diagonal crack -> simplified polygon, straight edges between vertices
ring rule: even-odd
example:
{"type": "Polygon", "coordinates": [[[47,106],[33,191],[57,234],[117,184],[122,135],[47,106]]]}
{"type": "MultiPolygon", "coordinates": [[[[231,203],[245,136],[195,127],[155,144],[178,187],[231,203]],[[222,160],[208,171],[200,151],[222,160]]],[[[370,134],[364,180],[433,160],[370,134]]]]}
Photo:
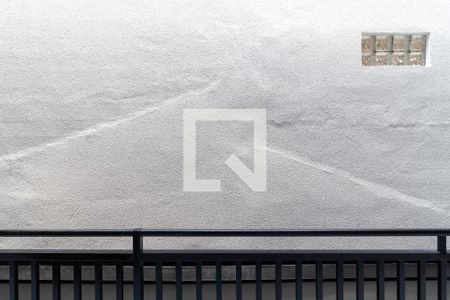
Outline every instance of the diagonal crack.
{"type": "Polygon", "coordinates": [[[446,209],[437,205],[429,200],[412,196],[401,192],[391,187],[366,180],[356,176],[347,171],[343,170],[317,162],[313,161],[307,157],[303,157],[281,150],[269,147],[266,147],[266,151],[280,156],[286,159],[291,160],[338,177],[346,179],[352,182],[378,197],[387,199],[391,199],[411,204],[417,207],[429,209],[435,212],[446,216],[450,216],[450,212],[446,209]]]}
{"type": "Polygon", "coordinates": [[[0,156],[0,164],[19,160],[23,158],[28,157],[36,153],[42,152],[65,144],[71,141],[79,139],[90,135],[94,135],[108,129],[111,129],[134,120],[144,115],[158,110],[179,99],[192,94],[200,94],[216,88],[219,82],[215,81],[200,89],[187,92],[172,98],[168,99],[161,104],[157,105],[148,106],[140,110],[122,116],[114,120],[96,124],[86,129],[73,132],[70,134],[52,141],[35,146],[30,147],[11,153],[0,156]]]}

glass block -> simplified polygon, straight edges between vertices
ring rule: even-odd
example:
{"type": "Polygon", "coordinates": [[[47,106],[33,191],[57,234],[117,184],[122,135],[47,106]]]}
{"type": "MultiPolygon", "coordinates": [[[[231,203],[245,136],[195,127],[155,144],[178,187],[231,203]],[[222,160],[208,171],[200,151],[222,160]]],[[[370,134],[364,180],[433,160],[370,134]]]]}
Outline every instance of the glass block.
{"type": "Polygon", "coordinates": [[[376,36],[376,51],[391,51],[392,49],[392,36],[385,35],[383,36],[376,36]]]}
{"type": "Polygon", "coordinates": [[[409,65],[416,66],[424,66],[425,64],[425,53],[423,52],[411,52],[409,56],[409,65]]]}
{"type": "Polygon", "coordinates": [[[372,65],[373,60],[374,62],[373,56],[375,55],[367,53],[363,53],[362,58],[362,65],[364,66],[368,66],[372,65]]]}
{"type": "Polygon", "coordinates": [[[373,52],[374,50],[374,37],[372,36],[362,36],[362,45],[361,43],[362,51],[365,52],[373,52]]]}
{"type": "Polygon", "coordinates": [[[407,46],[409,37],[407,36],[394,36],[393,39],[393,51],[400,51],[404,52],[407,51],[407,46]]]}
{"type": "Polygon", "coordinates": [[[413,51],[418,51],[420,52],[425,51],[426,36],[422,35],[412,35],[411,38],[410,47],[410,51],[415,52],[413,51]]]}
{"type": "Polygon", "coordinates": [[[363,33],[361,36],[361,47],[362,51],[361,62],[362,66],[426,66],[426,51],[428,34],[414,33],[400,33],[396,34],[386,33],[378,33],[363,33]]]}
{"type": "Polygon", "coordinates": [[[386,53],[376,53],[375,58],[375,65],[389,65],[390,63],[390,54],[386,53]]]}
{"type": "Polygon", "coordinates": [[[404,52],[394,52],[392,55],[392,65],[407,65],[407,60],[406,53],[404,52]]]}

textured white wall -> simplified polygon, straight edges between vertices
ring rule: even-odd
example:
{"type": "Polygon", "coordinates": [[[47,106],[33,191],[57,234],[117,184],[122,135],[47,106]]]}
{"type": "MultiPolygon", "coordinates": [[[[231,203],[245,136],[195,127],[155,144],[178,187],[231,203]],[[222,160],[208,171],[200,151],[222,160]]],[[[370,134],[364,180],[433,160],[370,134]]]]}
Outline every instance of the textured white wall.
{"type": "MultiPolygon", "coordinates": [[[[133,1],[2,1],[0,8],[0,228],[124,228],[143,227],[198,228],[445,227],[450,225],[450,51],[450,2],[443,0],[425,2],[416,0],[392,1],[133,1]],[[219,193],[186,193],[182,191],[182,112],[183,108],[266,108],[268,115],[268,192],[254,194],[222,161],[234,152],[252,166],[251,127],[244,124],[211,123],[199,125],[199,178],[222,178],[223,191],[219,193]],[[431,67],[421,68],[397,67],[361,68],[360,32],[430,32],[431,67]]],[[[237,241],[239,246],[293,246],[290,241],[267,243],[256,239],[237,241]]],[[[228,246],[229,242],[213,240],[212,245],[228,246]]],[[[46,240],[29,245],[53,245],[46,240]]],[[[65,245],[83,245],[78,241],[66,241],[65,245]]],[[[188,240],[192,246],[200,245],[202,241],[188,240]]]]}

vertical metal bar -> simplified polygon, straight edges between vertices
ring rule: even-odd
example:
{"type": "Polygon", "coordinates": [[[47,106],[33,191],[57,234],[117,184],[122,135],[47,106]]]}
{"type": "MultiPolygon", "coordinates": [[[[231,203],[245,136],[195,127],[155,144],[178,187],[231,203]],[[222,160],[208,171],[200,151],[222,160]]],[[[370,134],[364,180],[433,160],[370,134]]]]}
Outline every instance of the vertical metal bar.
{"type": "Polygon", "coordinates": [[[178,300],[182,300],[183,298],[182,273],[182,266],[181,262],[177,262],[176,265],[176,299],[178,300]]]}
{"type": "Polygon", "coordinates": [[[344,300],[344,274],[343,263],[342,261],[338,261],[336,264],[336,300],[344,300]]]}
{"type": "Polygon", "coordinates": [[[438,264],[438,300],[446,300],[447,298],[447,261],[445,260],[441,260],[438,264]]]}
{"type": "Polygon", "coordinates": [[[257,261],[255,265],[255,278],[256,284],[255,282],[256,294],[256,300],[262,300],[262,263],[261,261],[257,261]]]}
{"type": "Polygon", "coordinates": [[[316,264],[315,269],[316,267],[316,299],[318,300],[322,300],[323,298],[323,264],[321,261],[317,261],[316,264]]]}
{"type": "Polygon", "coordinates": [[[437,245],[438,251],[444,254],[448,253],[447,252],[447,243],[446,236],[442,235],[438,235],[440,236],[437,236],[437,245]]]}
{"type": "Polygon", "coordinates": [[[221,262],[219,261],[217,262],[216,263],[216,300],[222,300],[222,269],[221,262]]]}
{"type": "Polygon", "coordinates": [[[356,290],[357,300],[364,300],[364,262],[362,261],[358,261],[356,267],[357,271],[357,275],[356,290]]]}
{"type": "Polygon", "coordinates": [[[40,285],[39,262],[37,261],[32,261],[31,264],[31,299],[34,300],[39,300],[40,298],[40,285]]]}
{"type": "Polygon", "coordinates": [[[417,286],[417,300],[425,300],[426,298],[426,263],[427,262],[421,261],[417,263],[417,281],[418,279],[417,286]]]}
{"type": "Polygon", "coordinates": [[[142,260],[143,244],[143,237],[137,228],[133,234],[133,290],[134,300],[143,300],[143,264],[142,260]]]}
{"type": "Polygon", "coordinates": [[[103,298],[103,285],[102,287],[103,275],[102,264],[99,262],[98,261],[95,265],[95,300],[102,300],[103,298]]]}
{"type": "Polygon", "coordinates": [[[61,294],[60,275],[60,262],[53,262],[52,269],[52,284],[53,296],[53,300],[60,300],[61,298],[61,294]]]}
{"type": "Polygon", "coordinates": [[[381,260],[377,262],[377,300],[384,300],[385,296],[384,277],[384,261],[381,260]]]}
{"type": "Polygon", "coordinates": [[[295,278],[296,300],[301,300],[303,299],[302,294],[303,296],[303,281],[302,262],[300,261],[296,261],[296,273],[295,278]]]}
{"type": "Polygon", "coordinates": [[[241,261],[237,261],[236,264],[236,300],[242,300],[242,263],[241,261]]]}
{"type": "Polygon", "coordinates": [[[81,300],[82,296],[82,275],[81,266],[80,262],[76,261],[78,262],[74,262],[73,268],[74,284],[74,300],[81,300]]]}
{"type": "Polygon", "coordinates": [[[196,267],[196,300],[202,300],[202,264],[201,262],[197,262],[196,267]]]}
{"type": "Polygon", "coordinates": [[[123,271],[123,263],[120,262],[116,264],[116,300],[123,300],[124,298],[124,291],[123,282],[124,278],[123,271]]]}
{"type": "Polygon", "coordinates": [[[155,278],[156,284],[155,288],[156,296],[156,300],[162,300],[163,296],[162,277],[162,263],[160,262],[156,262],[155,269],[155,278]]]}
{"type": "Polygon", "coordinates": [[[397,300],[405,300],[405,263],[404,261],[401,261],[397,262],[397,300]]]}
{"type": "Polygon", "coordinates": [[[18,300],[18,266],[17,261],[10,261],[9,264],[9,299],[12,300],[18,300]]]}
{"type": "Polygon", "coordinates": [[[276,278],[275,299],[278,300],[282,300],[282,265],[281,261],[277,261],[275,264],[275,280],[276,278]]]}

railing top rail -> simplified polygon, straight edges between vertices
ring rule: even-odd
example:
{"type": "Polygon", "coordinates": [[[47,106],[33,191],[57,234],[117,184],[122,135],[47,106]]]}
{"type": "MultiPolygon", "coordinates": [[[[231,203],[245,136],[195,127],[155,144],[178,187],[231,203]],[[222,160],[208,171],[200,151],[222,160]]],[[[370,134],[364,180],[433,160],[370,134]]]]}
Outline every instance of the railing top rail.
{"type": "Polygon", "coordinates": [[[426,229],[423,228],[419,229],[303,229],[299,230],[295,229],[270,229],[266,230],[256,229],[84,229],[30,230],[8,229],[0,230],[0,237],[130,237],[134,236],[151,237],[322,237],[345,236],[349,237],[372,236],[450,236],[450,229],[445,228],[439,229],[426,229]]]}

